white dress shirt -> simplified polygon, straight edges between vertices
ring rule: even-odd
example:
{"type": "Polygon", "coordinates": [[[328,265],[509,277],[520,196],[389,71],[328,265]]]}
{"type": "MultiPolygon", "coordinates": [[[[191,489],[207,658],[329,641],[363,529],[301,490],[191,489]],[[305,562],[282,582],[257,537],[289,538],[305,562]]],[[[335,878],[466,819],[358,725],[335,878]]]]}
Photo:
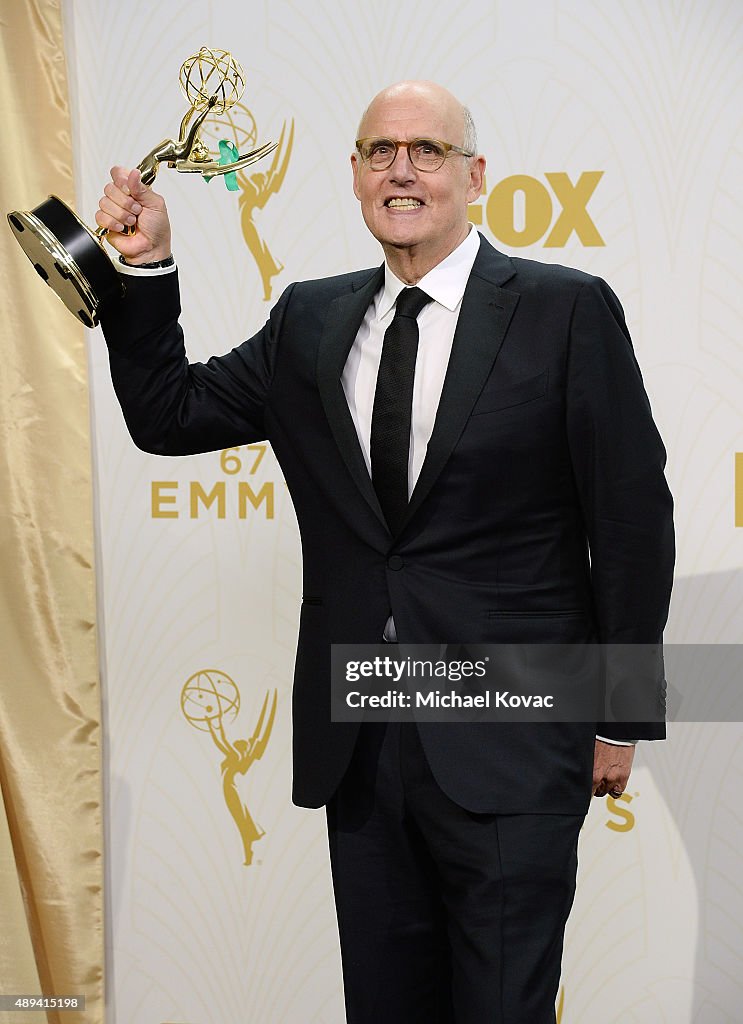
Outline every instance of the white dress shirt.
{"type": "MultiPolygon", "coordinates": [[[[412,493],[423,463],[435,421],[465,288],[480,245],[480,235],[472,228],[464,241],[444,260],[425,275],[416,285],[433,299],[418,315],[419,337],[414,380],[408,477],[408,496],[412,493]]],[[[342,384],[368,469],[371,475],[370,446],[372,411],[385,331],[393,320],[397,296],[406,287],[385,263],[385,282],[369,307],[347,358],[342,377],[342,384]]]]}

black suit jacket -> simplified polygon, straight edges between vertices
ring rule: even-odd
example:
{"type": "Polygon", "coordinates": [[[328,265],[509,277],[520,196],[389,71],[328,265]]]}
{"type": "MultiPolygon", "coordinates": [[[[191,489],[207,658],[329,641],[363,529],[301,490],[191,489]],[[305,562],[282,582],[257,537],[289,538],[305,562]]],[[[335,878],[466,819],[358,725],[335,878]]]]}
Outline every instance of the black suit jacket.
{"type": "MultiPolygon", "coordinates": [[[[383,278],[382,268],[292,285],[283,294],[262,331],[226,355],[190,366],[184,355],[176,274],[147,279],[127,277],[127,295],[103,320],[115,388],[134,442],[153,454],[190,454],[268,439],[279,461],[296,507],[303,549],[303,597],[293,693],[294,800],[315,807],[330,799],[350,759],[358,726],[329,720],[329,663],[331,643],[377,643],[392,612],[400,641],[412,643],[552,642],[659,643],[667,616],[673,565],[672,501],[664,477],[665,452],[651,414],[619,302],[604,281],[574,270],[503,256],[483,239],[464,296],[435,425],[404,525],[391,537],[370,480],[342,388],[341,374],[354,337],[383,278]]],[[[639,724],[425,724],[420,725],[422,742],[437,781],[453,799],[474,812],[585,812],[590,798],[594,732],[617,738],[660,738],[665,727],[639,724]]]]}

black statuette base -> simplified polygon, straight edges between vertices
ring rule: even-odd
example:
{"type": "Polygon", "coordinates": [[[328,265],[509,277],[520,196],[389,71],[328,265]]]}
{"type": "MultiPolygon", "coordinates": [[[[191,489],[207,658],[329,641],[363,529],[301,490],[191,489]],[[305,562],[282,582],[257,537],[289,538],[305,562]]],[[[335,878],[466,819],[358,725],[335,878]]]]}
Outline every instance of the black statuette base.
{"type": "Polygon", "coordinates": [[[9,224],[16,238],[38,273],[56,293],[68,308],[85,326],[94,327],[98,324],[100,311],[111,301],[121,297],[124,291],[124,282],[96,236],[61,199],[52,195],[29,213],[14,211],[8,215],[9,224]]]}

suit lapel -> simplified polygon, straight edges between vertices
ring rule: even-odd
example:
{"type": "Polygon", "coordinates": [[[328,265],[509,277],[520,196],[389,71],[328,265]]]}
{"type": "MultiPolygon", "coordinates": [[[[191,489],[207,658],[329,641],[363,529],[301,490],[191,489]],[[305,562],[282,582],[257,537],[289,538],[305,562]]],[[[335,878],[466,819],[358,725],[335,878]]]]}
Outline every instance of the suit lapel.
{"type": "Polygon", "coordinates": [[[339,297],[330,306],[320,342],[317,361],[317,380],[321,400],[338,448],[351,475],[362,495],[385,527],[386,522],[374,490],[343,389],[341,377],[350,350],[368,308],[384,281],[384,268],[380,267],[352,291],[339,297]]]}
{"type": "Polygon", "coordinates": [[[512,317],[519,300],[519,294],[499,286],[515,274],[511,260],[496,250],[481,236],[480,248],[465,291],[453,341],[451,353],[435,423],[422,468],[411,497],[405,522],[409,520],[420,506],[442,470],[463,430],[502,345],[512,317]]]}

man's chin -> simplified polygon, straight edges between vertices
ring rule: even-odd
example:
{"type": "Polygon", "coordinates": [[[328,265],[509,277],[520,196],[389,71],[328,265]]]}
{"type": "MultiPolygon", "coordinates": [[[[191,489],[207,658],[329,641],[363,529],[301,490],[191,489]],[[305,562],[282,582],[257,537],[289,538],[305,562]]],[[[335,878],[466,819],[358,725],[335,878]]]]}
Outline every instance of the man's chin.
{"type": "Polygon", "coordinates": [[[383,246],[387,245],[396,249],[409,249],[420,245],[423,240],[418,232],[399,230],[394,232],[386,231],[377,236],[379,241],[383,246]]]}

